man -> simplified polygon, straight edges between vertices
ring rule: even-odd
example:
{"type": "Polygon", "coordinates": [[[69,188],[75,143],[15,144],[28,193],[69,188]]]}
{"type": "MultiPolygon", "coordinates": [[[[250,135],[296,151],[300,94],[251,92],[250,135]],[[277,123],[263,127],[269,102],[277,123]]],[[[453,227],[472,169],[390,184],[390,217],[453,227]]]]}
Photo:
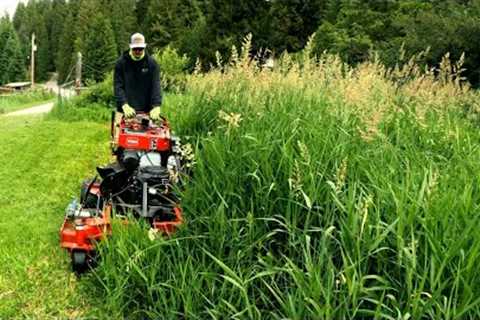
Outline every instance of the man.
{"type": "Polygon", "coordinates": [[[162,95],[160,85],[160,70],[158,65],[154,59],[145,52],[146,45],[144,36],[140,33],[136,33],[131,36],[130,45],[130,50],[125,52],[116,63],[114,74],[114,91],[117,107],[116,125],[120,122],[122,114],[127,118],[135,117],[136,112],[141,112],[150,113],[150,118],[155,121],[160,120],[160,106],[162,102],[162,95]]]}

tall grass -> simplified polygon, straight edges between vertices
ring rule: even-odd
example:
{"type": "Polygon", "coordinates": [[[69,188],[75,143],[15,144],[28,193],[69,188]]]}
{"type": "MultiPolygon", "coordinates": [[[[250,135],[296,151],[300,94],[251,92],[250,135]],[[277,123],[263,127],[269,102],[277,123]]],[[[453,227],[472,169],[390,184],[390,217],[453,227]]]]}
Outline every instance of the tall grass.
{"type": "Polygon", "coordinates": [[[309,49],[295,62],[286,54],[273,70],[262,69],[249,56],[250,41],[247,37],[241,53],[207,74],[197,73],[188,80],[185,96],[167,101],[166,112],[179,133],[195,146],[195,165],[192,179],[183,196],[186,224],[174,237],[150,240],[142,227],[131,223],[128,228],[115,226],[113,237],[102,244],[102,263],[90,277],[95,298],[104,297],[104,311],[116,317],[167,319],[189,318],[194,319],[327,319],[360,318],[413,319],[474,319],[480,317],[480,288],[476,263],[480,258],[480,236],[476,229],[480,221],[478,178],[480,153],[476,143],[480,137],[474,111],[478,106],[478,95],[463,84],[457,71],[461,68],[445,60],[440,69],[424,71],[412,61],[392,70],[387,69],[374,59],[356,67],[349,67],[333,56],[310,57],[309,49]]]}

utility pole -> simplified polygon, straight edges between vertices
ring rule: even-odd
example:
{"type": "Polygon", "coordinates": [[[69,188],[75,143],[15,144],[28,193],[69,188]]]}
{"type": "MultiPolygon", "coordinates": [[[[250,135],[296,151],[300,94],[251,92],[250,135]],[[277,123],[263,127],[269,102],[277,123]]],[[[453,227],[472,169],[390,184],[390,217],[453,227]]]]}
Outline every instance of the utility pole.
{"type": "Polygon", "coordinates": [[[75,87],[77,95],[79,95],[81,90],[81,85],[82,67],[82,56],[81,52],[78,52],[77,55],[76,70],[75,87]]]}
{"type": "Polygon", "coordinates": [[[34,83],[35,79],[34,77],[35,75],[35,53],[37,49],[35,42],[35,35],[36,34],[32,33],[31,44],[31,86],[33,89],[35,82],[34,83]]]}

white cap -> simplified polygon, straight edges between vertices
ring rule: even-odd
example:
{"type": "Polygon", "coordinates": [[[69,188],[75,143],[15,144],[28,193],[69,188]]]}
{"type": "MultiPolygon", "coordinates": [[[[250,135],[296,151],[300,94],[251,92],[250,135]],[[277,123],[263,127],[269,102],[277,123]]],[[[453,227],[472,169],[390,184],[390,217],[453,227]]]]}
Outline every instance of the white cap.
{"type": "Polygon", "coordinates": [[[130,46],[131,49],[136,48],[144,48],[148,45],[145,42],[145,38],[142,34],[138,33],[136,33],[131,36],[130,46]]]}

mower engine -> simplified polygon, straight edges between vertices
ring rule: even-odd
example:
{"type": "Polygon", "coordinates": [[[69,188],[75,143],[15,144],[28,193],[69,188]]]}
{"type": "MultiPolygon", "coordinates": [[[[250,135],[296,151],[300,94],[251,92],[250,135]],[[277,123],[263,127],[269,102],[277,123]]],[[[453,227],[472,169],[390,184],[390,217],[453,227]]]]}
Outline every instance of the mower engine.
{"type": "Polygon", "coordinates": [[[121,123],[117,149],[115,153],[117,157],[117,163],[115,172],[117,176],[114,180],[115,185],[105,181],[105,176],[102,186],[107,194],[111,194],[116,209],[122,212],[129,210],[141,217],[150,219],[152,221],[175,221],[177,217],[174,209],[180,201],[175,193],[174,186],[178,185],[181,167],[179,143],[179,139],[171,135],[169,126],[164,118],[159,126],[146,117],[141,115],[131,120],[125,120],[121,123]],[[115,192],[108,193],[112,189],[116,189],[115,192]],[[117,189],[121,186],[121,190],[117,189]]]}

